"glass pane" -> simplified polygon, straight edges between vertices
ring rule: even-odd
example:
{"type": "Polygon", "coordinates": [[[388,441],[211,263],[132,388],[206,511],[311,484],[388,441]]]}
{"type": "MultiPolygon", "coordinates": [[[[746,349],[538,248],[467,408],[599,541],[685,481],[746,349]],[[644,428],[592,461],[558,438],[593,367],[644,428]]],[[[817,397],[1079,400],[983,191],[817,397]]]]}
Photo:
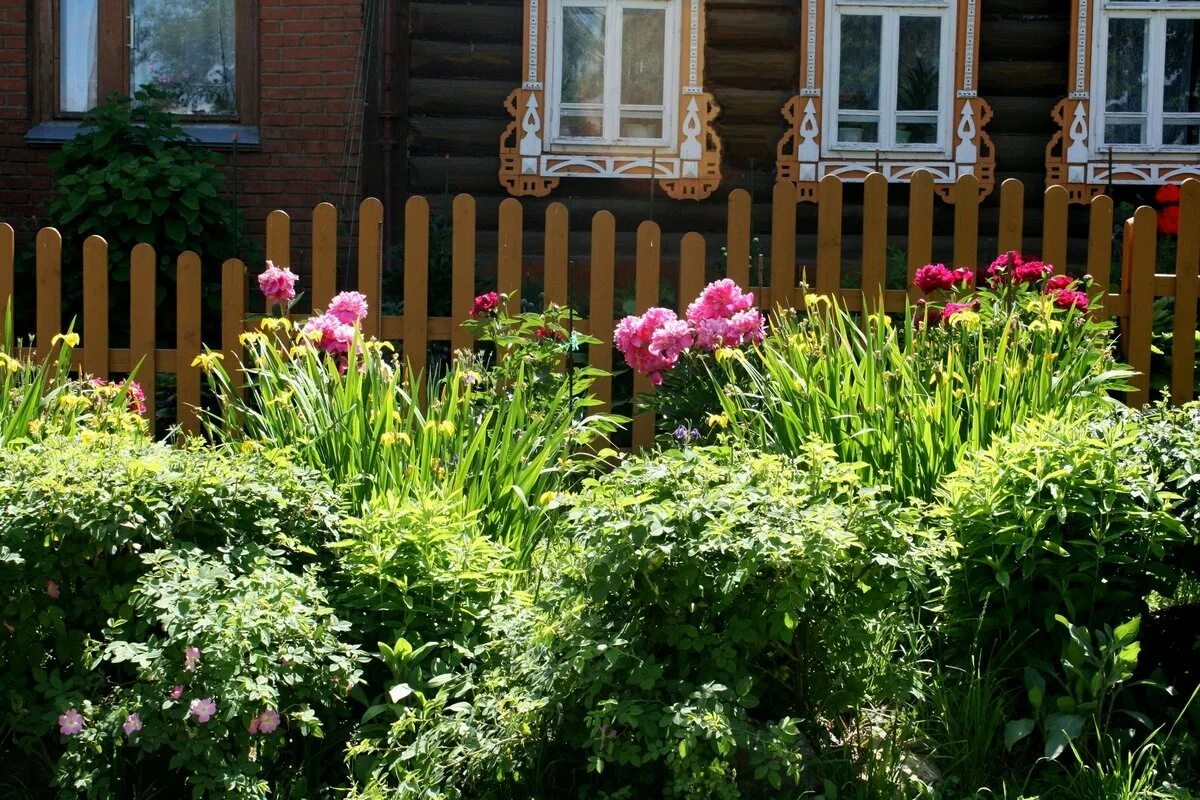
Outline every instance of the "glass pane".
{"type": "Polygon", "coordinates": [[[1109,38],[1107,71],[1106,110],[1113,112],[1141,112],[1147,110],[1146,88],[1147,80],[1147,49],[1146,44],[1148,19],[1110,18],[1109,23],[1109,38]]]}
{"type": "Polygon", "coordinates": [[[941,19],[936,17],[901,17],[899,21],[899,53],[897,109],[901,111],[937,110],[939,106],[941,37],[941,19]]]}
{"type": "Polygon", "coordinates": [[[131,0],[134,36],[131,57],[131,88],[135,91],[144,86],[156,86],[168,94],[167,110],[180,114],[232,116],[236,111],[236,49],[234,0],[131,0]]]}
{"type": "Polygon", "coordinates": [[[1169,146],[1175,146],[1196,145],[1200,144],[1200,122],[1194,123],[1164,123],[1163,128],[1163,144],[1169,146]]]}
{"type": "Polygon", "coordinates": [[[878,122],[840,118],[838,126],[838,141],[844,143],[856,143],[860,142],[873,143],[878,141],[878,122]]]}
{"type": "Polygon", "coordinates": [[[606,18],[604,9],[592,7],[568,7],[563,9],[563,42],[561,98],[563,102],[602,102],[604,90],[604,66],[606,18]]]}
{"type": "Polygon", "coordinates": [[[648,105],[661,105],[663,101],[664,77],[664,57],[666,42],[665,9],[624,9],[622,19],[621,102],[625,104],[648,105]]]}
{"type": "Polygon", "coordinates": [[[921,122],[914,121],[910,122],[897,122],[896,144],[927,144],[936,143],[938,139],[938,124],[934,122],[921,122]]]}
{"type": "Polygon", "coordinates": [[[656,139],[662,138],[662,114],[642,112],[622,112],[619,135],[621,138],[656,139]]]}
{"type": "Polygon", "coordinates": [[[881,29],[882,17],[877,15],[846,15],[841,18],[839,88],[839,105],[841,109],[874,110],[879,109],[879,93],[881,50],[881,29]]]}
{"type": "Polygon", "coordinates": [[[603,114],[598,111],[564,110],[560,114],[559,135],[566,137],[601,137],[603,132],[603,114]]]}
{"type": "Polygon", "coordinates": [[[1168,113],[1175,112],[1200,112],[1200,37],[1196,34],[1200,20],[1188,19],[1168,19],[1166,25],[1165,69],[1164,82],[1164,111],[1168,113]]]}
{"type": "Polygon", "coordinates": [[[1145,140],[1145,122],[1121,122],[1119,123],[1110,123],[1105,125],[1104,139],[1107,144],[1143,144],[1145,140]]]}
{"type": "Polygon", "coordinates": [[[60,51],[59,109],[64,112],[84,112],[97,105],[97,12],[98,0],[60,0],[60,51]]]}

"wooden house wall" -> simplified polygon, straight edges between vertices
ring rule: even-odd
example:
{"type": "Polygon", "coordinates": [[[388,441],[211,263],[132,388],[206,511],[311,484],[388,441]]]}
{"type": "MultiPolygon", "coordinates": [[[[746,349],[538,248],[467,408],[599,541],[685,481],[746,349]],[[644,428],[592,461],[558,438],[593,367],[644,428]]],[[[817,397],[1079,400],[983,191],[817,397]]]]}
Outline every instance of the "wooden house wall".
{"type": "MultiPolygon", "coordinates": [[[[776,146],[784,130],[780,109],[798,87],[800,29],[799,0],[707,0],[706,85],[723,109],[716,126],[723,143],[723,182],[712,198],[700,202],[670,200],[646,182],[604,179],[564,179],[548,199],[524,198],[527,252],[535,257],[541,250],[540,231],[548,202],[560,202],[569,206],[572,228],[571,255],[587,260],[587,227],[594,212],[607,209],[616,216],[621,252],[631,252],[635,227],[651,216],[664,230],[664,261],[678,254],[678,237],[690,229],[712,234],[724,231],[726,197],[733,188],[746,188],[754,193],[754,229],[764,235],[768,228],[776,146]]],[[[499,138],[509,119],[501,104],[521,77],[523,6],[520,0],[491,0],[481,3],[452,0],[409,0],[402,32],[408,63],[405,88],[406,164],[396,196],[426,194],[437,212],[447,209],[446,197],[464,191],[478,198],[480,262],[493,253],[498,204],[507,196],[497,180],[499,138]]],[[[994,232],[999,181],[1013,176],[1026,182],[1027,232],[1040,232],[1045,146],[1054,132],[1049,113],[1066,88],[1070,4],[1064,0],[982,0],[980,91],[996,112],[988,128],[997,149],[997,188],[981,213],[981,230],[994,232]]],[[[848,186],[844,249],[848,261],[854,262],[861,223],[861,189],[848,186]]],[[[815,206],[799,206],[797,255],[802,265],[815,251],[815,206]]],[[[892,188],[889,230],[903,248],[907,186],[897,185],[892,188]]],[[[937,255],[949,258],[952,208],[939,203],[937,255]]],[[[981,256],[994,249],[994,238],[981,238],[981,256]]]]}

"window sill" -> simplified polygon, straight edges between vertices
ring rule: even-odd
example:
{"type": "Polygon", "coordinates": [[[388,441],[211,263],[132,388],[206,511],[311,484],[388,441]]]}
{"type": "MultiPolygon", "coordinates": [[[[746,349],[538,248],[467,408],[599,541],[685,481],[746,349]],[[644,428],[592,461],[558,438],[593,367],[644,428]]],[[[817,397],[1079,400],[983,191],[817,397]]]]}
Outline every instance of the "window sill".
{"type": "MultiPolygon", "coordinates": [[[[237,149],[242,150],[246,149],[257,150],[262,146],[258,126],[219,124],[185,124],[181,126],[185,132],[196,140],[196,144],[215,150],[232,150],[234,146],[233,138],[237,136],[237,149]]],[[[24,135],[24,143],[32,145],[61,145],[74,138],[82,128],[82,123],[77,121],[59,121],[37,124],[24,135]]]]}

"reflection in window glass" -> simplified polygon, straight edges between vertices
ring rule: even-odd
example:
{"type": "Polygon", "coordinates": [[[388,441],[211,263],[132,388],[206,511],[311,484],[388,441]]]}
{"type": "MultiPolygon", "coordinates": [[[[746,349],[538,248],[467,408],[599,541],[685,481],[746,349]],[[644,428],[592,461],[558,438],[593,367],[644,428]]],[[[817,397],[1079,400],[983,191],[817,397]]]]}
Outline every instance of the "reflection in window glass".
{"type": "Polygon", "coordinates": [[[60,54],[59,69],[59,110],[68,113],[83,113],[97,105],[97,34],[97,12],[98,0],[60,0],[59,11],[60,54]]]}
{"type": "Polygon", "coordinates": [[[842,17],[839,82],[840,92],[839,107],[843,109],[860,110],[878,110],[881,55],[881,33],[882,17],[875,15],[846,15],[842,17]]]}
{"type": "Polygon", "coordinates": [[[658,139],[662,137],[664,92],[664,64],[666,41],[666,9],[624,9],[622,17],[621,104],[619,137],[623,138],[642,139],[658,139]]]}
{"type": "Polygon", "coordinates": [[[1148,51],[1146,45],[1148,21],[1144,19],[1112,18],[1109,22],[1109,40],[1107,53],[1106,110],[1110,112],[1145,112],[1147,108],[1146,88],[1148,51]]]}
{"type": "Polygon", "coordinates": [[[175,113],[197,115],[232,116],[236,110],[235,0],[131,0],[131,13],[133,17],[133,45],[131,55],[131,89],[154,85],[169,95],[167,110],[175,113]]]}
{"type": "Polygon", "coordinates": [[[604,90],[605,30],[605,12],[603,8],[568,7],[563,12],[562,101],[566,103],[602,103],[604,90]]]}
{"type": "Polygon", "coordinates": [[[899,22],[897,89],[897,122],[895,136],[896,144],[932,144],[938,141],[940,113],[938,113],[940,88],[941,19],[937,17],[915,17],[901,16],[899,22]]]}
{"type": "Polygon", "coordinates": [[[1144,122],[1128,123],[1114,123],[1110,122],[1105,125],[1104,140],[1110,144],[1139,144],[1144,142],[1146,137],[1144,122]]]}
{"type": "Polygon", "coordinates": [[[1200,113],[1200,39],[1197,35],[1198,20],[1186,19],[1168,19],[1166,23],[1165,69],[1164,78],[1164,113],[1200,113]]]}

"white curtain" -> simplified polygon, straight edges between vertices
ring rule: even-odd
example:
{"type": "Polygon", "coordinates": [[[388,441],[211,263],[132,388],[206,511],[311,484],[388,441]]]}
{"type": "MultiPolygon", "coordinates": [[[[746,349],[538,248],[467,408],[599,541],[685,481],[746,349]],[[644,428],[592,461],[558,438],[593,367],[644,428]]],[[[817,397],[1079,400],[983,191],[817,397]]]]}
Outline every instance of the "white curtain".
{"type": "Polygon", "coordinates": [[[98,35],[97,14],[98,0],[60,0],[60,83],[59,100],[60,110],[64,112],[84,112],[97,105],[97,43],[98,35]]]}

